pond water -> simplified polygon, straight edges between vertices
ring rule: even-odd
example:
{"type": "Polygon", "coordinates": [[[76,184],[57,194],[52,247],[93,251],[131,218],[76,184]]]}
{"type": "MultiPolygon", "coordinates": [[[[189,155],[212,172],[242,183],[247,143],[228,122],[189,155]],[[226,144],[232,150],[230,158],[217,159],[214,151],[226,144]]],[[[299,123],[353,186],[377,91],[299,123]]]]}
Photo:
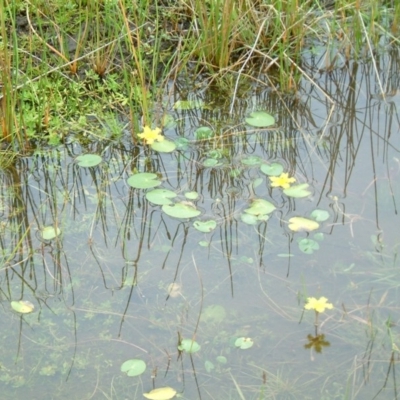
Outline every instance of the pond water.
{"type": "MultiPolygon", "coordinates": [[[[163,112],[173,117],[163,134],[180,145],[171,153],[161,153],[131,142],[128,133],[118,140],[73,141],[57,149],[39,151],[0,171],[2,178],[0,201],[2,254],[0,287],[2,304],[0,386],[3,399],[140,399],[153,388],[173,387],[182,399],[393,399],[398,397],[396,376],[400,342],[399,273],[398,247],[400,243],[398,207],[400,199],[399,57],[395,50],[377,57],[378,65],[369,62],[342,64],[330,70],[320,69],[319,60],[311,58],[299,92],[294,96],[283,96],[262,83],[241,93],[231,116],[228,112],[231,101],[210,87],[189,95],[194,107],[183,110],[174,108],[175,100],[170,99],[163,112]],[[132,189],[126,179],[136,172],[156,172],[162,187],[178,195],[172,200],[201,211],[200,217],[175,219],[145,198],[150,189],[132,189]],[[280,187],[274,188],[261,166],[277,163],[299,184],[308,184],[306,197],[288,197],[280,187]],[[262,109],[277,118],[274,129],[255,129],[245,123],[245,116],[262,109]],[[294,231],[288,227],[290,217],[312,218],[314,210],[325,211],[317,229],[294,231]],[[277,209],[262,218],[249,221],[244,216],[256,199],[269,200],[277,209]],[[314,311],[303,309],[308,297],[326,297],[333,307],[319,314],[316,327],[314,311]],[[74,158],[83,152],[102,155],[102,164],[91,168],[79,168],[74,158]],[[128,376],[120,367],[128,359],[142,359],[148,368],[139,376],[128,376]],[[15,312],[9,303],[22,300],[32,302],[35,311],[25,314],[15,312]],[[61,231],[53,240],[42,240],[43,228],[51,225],[61,231]],[[200,344],[200,350],[177,351],[184,338],[200,344]],[[194,228],[195,221],[216,221],[207,234],[194,228]],[[200,140],[196,128],[209,127],[212,133],[200,140]]],[[[176,94],[189,82],[176,82],[176,94]]]]}

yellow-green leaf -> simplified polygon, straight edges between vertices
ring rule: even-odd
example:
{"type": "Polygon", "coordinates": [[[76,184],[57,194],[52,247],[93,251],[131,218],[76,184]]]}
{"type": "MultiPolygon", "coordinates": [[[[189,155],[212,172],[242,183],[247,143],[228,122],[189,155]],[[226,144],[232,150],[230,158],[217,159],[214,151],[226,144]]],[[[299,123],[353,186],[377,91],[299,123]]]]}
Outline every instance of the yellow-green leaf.
{"type": "Polygon", "coordinates": [[[149,393],[143,393],[143,396],[148,399],[153,400],[168,400],[173,398],[176,394],[176,390],[170,387],[164,387],[160,388],[151,390],[149,393]]]}
{"type": "Polygon", "coordinates": [[[293,217],[289,219],[289,228],[293,231],[312,231],[318,228],[320,226],[319,225],[316,221],[312,220],[302,217],[293,217]]]}

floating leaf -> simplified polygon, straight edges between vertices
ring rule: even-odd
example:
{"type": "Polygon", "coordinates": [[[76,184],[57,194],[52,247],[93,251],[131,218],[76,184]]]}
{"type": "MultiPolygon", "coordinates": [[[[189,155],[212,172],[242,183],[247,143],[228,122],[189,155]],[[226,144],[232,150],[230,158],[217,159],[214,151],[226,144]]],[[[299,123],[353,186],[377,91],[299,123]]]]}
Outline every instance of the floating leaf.
{"type": "Polygon", "coordinates": [[[170,199],[177,197],[176,193],[170,190],[166,189],[155,189],[146,193],[146,196],[147,200],[154,204],[159,205],[168,205],[173,203],[170,199]]]}
{"type": "Polygon", "coordinates": [[[176,203],[173,205],[164,205],[162,206],[162,210],[168,215],[177,218],[191,218],[199,216],[202,213],[198,210],[197,210],[193,204],[184,202],[179,202],[181,203],[176,203]]]}
{"type": "Polygon", "coordinates": [[[226,364],[227,362],[227,358],[223,356],[217,356],[216,358],[217,362],[219,362],[221,364],[226,364]]]}
{"type": "Polygon", "coordinates": [[[252,347],[254,343],[252,339],[250,338],[241,337],[235,340],[235,346],[243,350],[248,349],[252,347]]]}
{"type": "Polygon", "coordinates": [[[215,134],[214,135],[214,131],[209,127],[204,126],[197,128],[195,131],[195,136],[197,140],[207,140],[213,138],[215,134]]]}
{"type": "Polygon", "coordinates": [[[31,302],[22,300],[18,301],[11,301],[11,307],[12,307],[14,311],[24,314],[30,313],[34,310],[34,306],[31,302]]]}
{"type": "Polygon", "coordinates": [[[198,352],[201,348],[201,347],[197,342],[190,339],[183,339],[178,347],[178,350],[187,352],[188,353],[193,353],[198,352]]]}
{"type": "Polygon", "coordinates": [[[263,160],[258,156],[256,156],[252,155],[241,159],[241,163],[248,166],[255,166],[260,164],[263,160]]]}
{"type": "Polygon", "coordinates": [[[211,361],[207,360],[206,362],[205,360],[205,368],[208,373],[210,373],[214,368],[215,370],[215,367],[213,363],[211,361]]]}
{"type": "Polygon", "coordinates": [[[255,225],[263,221],[267,221],[269,218],[269,216],[267,215],[260,215],[258,216],[250,214],[245,213],[241,214],[241,221],[249,225],[255,225]]]}
{"type": "Polygon", "coordinates": [[[313,236],[315,240],[319,241],[323,241],[324,239],[324,234],[321,232],[319,232],[317,233],[313,236]]]}
{"type": "Polygon", "coordinates": [[[189,144],[189,140],[187,138],[181,137],[179,137],[175,139],[175,144],[177,149],[180,150],[185,150],[187,149],[189,144]]]}
{"type": "Polygon", "coordinates": [[[306,183],[302,183],[304,184],[295,185],[283,190],[283,193],[289,197],[300,198],[309,196],[312,193],[306,189],[310,186],[306,183]]]}
{"type": "Polygon", "coordinates": [[[96,166],[102,162],[102,157],[96,154],[86,154],[78,156],[77,156],[75,160],[81,168],[82,167],[86,167],[84,168],[92,167],[96,166]]]}
{"type": "Polygon", "coordinates": [[[279,176],[283,173],[284,167],[282,164],[278,163],[274,163],[268,164],[265,163],[261,165],[260,170],[265,174],[269,176],[279,176]]]}
{"type": "Polygon", "coordinates": [[[319,225],[316,221],[312,220],[302,217],[293,217],[289,219],[289,229],[296,232],[301,231],[312,231],[318,228],[320,226],[319,225]]]}
{"type": "Polygon", "coordinates": [[[206,221],[195,221],[193,224],[194,228],[201,232],[206,233],[210,232],[216,228],[217,224],[215,220],[210,220],[206,221]]]}
{"type": "Polygon", "coordinates": [[[209,246],[209,242],[207,241],[200,241],[199,244],[201,247],[207,247],[209,246]]]}
{"type": "Polygon", "coordinates": [[[126,373],[129,377],[137,376],[141,375],[146,369],[146,364],[143,360],[137,359],[132,359],[125,361],[121,366],[121,371],[126,373]]]}
{"type": "Polygon", "coordinates": [[[245,213],[258,216],[259,215],[264,215],[269,214],[275,210],[276,208],[272,203],[266,200],[262,199],[256,199],[252,201],[250,208],[244,210],[245,213]]]}
{"type": "Polygon", "coordinates": [[[216,159],[208,158],[203,161],[203,166],[206,167],[213,167],[223,165],[216,159]]]}
{"type": "Polygon", "coordinates": [[[163,388],[154,389],[147,393],[143,393],[143,396],[148,399],[153,400],[169,400],[173,398],[176,394],[176,390],[170,387],[161,387],[163,388]]]}
{"type": "Polygon", "coordinates": [[[315,251],[319,249],[319,244],[315,240],[306,238],[302,238],[304,239],[299,240],[298,245],[299,243],[299,248],[303,253],[308,254],[313,254],[314,252],[315,251]]]}
{"type": "Polygon", "coordinates": [[[218,324],[222,322],[226,317],[227,313],[224,307],[220,305],[209,305],[203,312],[201,317],[207,324],[211,323],[214,324],[218,324]]]}
{"type": "Polygon", "coordinates": [[[41,231],[41,236],[43,240],[51,240],[60,235],[61,231],[58,227],[56,228],[52,226],[45,226],[47,227],[43,227],[41,231]]]}
{"type": "Polygon", "coordinates": [[[172,141],[165,139],[164,140],[155,142],[153,142],[150,146],[153,150],[158,152],[169,153],[175,150],[176,148],[176,144],[172,141]]]}
{"type": "Polygon", "coordinates": [[[138,173],[131,176],[127,179],[127,184],[134,188],[143,189],[152,188],[160,185],[162,183],[161,182],[158,178],[157,174],[153,173],[149,173],[145,172],[146,173],[138,173]]]}
{"type": "Polygon", "coordinates": [[[325,210],[316,209],[309,215],[317,221],[320,222],[326,221],[329,217],[329,212],[325,210]]]}
{"type": "Polygon", "coordinates": [[[191,191],[193,192],[187,192],[185,193],[185,197],[190,200],[196,200],[199,196],[199,194],[195,191],[191,191]]]}
{"type": "Polygon", "coordinates": [[[258,111],[250,114],[250,117],[247,117],[245,120],[248,125],[255,127],[267,127],[275,124],[275,118],[271,115],[266,112],[262,111],[258,111]]]}
{"type": "Polygon", "coordinates": [[[173,108],[177,110],[192,110],[197,108],[201,108],[204,106],[204,102],[201,100],[178,100],[174,105],[174,107],[173,108]]]}

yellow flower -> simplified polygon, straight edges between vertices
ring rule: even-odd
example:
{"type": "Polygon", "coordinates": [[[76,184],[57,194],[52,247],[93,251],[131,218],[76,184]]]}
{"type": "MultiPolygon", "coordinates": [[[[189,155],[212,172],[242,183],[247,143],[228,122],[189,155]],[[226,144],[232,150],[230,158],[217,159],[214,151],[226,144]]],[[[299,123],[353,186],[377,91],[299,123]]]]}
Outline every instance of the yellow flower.
{"type": "Polygon", "coordinates": [[[289,173],[283,173],[278,177],[270,177],[272,187],[281,187],[285,189],[289,188],[291,183],[293,183],[297,180],[293,177],[289,177],[288,174],[289,173]]]}
{"type": "Polygon", "coordinates": [[[321,297],[317,299],[313,297],[309,297],[308,299],[307,297],[307,303],[304,308],[308,310],[314,310],[318,313],[321,313],[325,311],[325,309],[332,309],[333,307],[332,303],[327,303],[328,298],[324,297],[321,297]]]}
{"type": "Polygon", "coordinates": [[[161,135],[161,130],[160,128],[156,128],[152,130],[149,126],[144,126],[143,128],[143,132],[139,134],[138,135],[139,138],[145,140],[146,144],[151,144],[155,142],[153,141],[159,141],[159,142],[164,140],[164,136],[161,135]]]}

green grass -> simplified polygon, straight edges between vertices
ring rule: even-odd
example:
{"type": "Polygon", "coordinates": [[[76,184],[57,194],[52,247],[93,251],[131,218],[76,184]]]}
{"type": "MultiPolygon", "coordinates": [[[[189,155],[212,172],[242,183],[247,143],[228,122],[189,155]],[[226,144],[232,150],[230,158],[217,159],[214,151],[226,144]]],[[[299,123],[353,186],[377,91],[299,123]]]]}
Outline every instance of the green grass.
{"type": "Polygon", "coordinates": [[[336,1],[332,7],[321,1],[275,0],[271,2],[243,0],[189,0],[185,2],[175,2],[139,0],[134,8],[128,0],[78,0],[71,2],[56,0],[46,1],[0,0],[0,26],[2,37],[0,44],[0,61],[2,85],[1,102],[1,139],[15,150],[25,152],[39,144],[59,144],[72,132],[85,135],[97,127],[86,116],[95,115],[97,121],[123,118],[131,133],[133,141],[142,125],[160,125],[163,115],[163,102],[171,94],[169,84],[180,77],[199,78],[206,84],[215,83],[225,96],[236,98],[235,83],[255,80],[267,72],[270,84],[283,93],[295,91],[304,74],[302,63],[304,50],[319,46],[326,46],[325,68],[334,69],[338,59],[354,59],[371,56],[374,49],[379,47],[379,39],[384,35],[397,44],[400,5],[388,3],[378,8],[375,1],[336,1]]]}

